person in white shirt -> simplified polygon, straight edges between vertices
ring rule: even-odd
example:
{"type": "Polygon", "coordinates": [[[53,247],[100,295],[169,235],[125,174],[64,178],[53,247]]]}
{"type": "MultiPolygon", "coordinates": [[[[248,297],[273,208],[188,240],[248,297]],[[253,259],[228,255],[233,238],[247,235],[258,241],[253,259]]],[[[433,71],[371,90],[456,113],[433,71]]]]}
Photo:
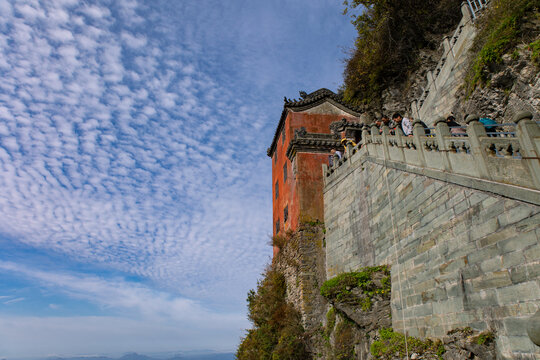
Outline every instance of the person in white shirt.
{"type": "Polygon", "coordinates": [[[395,126],[400,126],[405,136],[412,136],[413,130],[412,121],[408,118],[403,118],[399,113],[395,113],[392,117],[393,122],[397,125],[395,126]]]}

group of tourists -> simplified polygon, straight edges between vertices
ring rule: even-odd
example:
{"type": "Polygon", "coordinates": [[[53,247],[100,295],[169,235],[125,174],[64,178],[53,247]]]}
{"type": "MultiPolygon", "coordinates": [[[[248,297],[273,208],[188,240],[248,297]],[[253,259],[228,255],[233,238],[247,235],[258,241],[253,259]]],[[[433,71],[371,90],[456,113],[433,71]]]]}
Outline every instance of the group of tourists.
{"type": "Polygon", "coordinates": [[[379,132],[382,133],[382,127],[387,125],[390,129],[390,134],[395,135],[395,128],[401,128],[405,136],[412,136],[413,131],[412,120],[406,117],[404,117],[399,113],[395,113],[392,117],[392,121],[385,115],[378,119],[375,123],[379,129],[379,132]]]}
{"type": "MultiPolygon", "coordinates": [[[[413,136],[413,120],[403,116],[399,113],[394,113],[391,120],[385,114],[375,121],[375,124],[379,130],[379,134],[382,134],[383,130],[383,126],[387,126],[390,131],[390,135],[395,135],[396,129],[400,128],[405,136],[413,136]]],[[[455,116],[449,115],[446,119],[446,123],[450,129],[450,133],[454,136],[467,136],[466,128],[457,122],[455,116]]],[[[483,124],[486,130],[487,136],[497,136],[496,132],[499,130],[497,122],[489,117],[482,117],[478,121],[483,124]]],[[[334,158],[341,159],[346,148],[350,143],[353,147],[357,144],[351,139],[344,138],[340,141],[343,147],[343,152],[340,148],[331,150],[331,154],[329,164],[332,166],[334,158]]],[[[429,136],[431,133],[432,128],[429,128],[424,122],[419,121],[424,128],[425,134],[429,136]]]]}

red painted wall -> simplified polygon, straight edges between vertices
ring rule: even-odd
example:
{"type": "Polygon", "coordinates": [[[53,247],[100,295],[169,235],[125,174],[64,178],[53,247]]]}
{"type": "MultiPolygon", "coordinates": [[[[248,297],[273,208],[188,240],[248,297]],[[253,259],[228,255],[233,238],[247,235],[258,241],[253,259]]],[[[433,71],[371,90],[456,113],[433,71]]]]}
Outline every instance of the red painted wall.
{"type": "MultiPolygon", "coordinates": [[[[276,235],[276,221],[280,221],[280,232],[296,229],[301,220],[324,220],[323,192],[323,181],[321,165],[328,162],[328,154],[314,153],[297,153],[295,161],[296,167],[294,174],[292,164],[285,154],[290,141],[294,136],[294,131],[302,127],[308,132],[317,133],[330,133],[330,124],[343,118],[356,119],[352,116],[300,113],[289,112],[286,118],[284,126],[285,130],[285,141],[281,132],[272,159],[272,184],[273,206],[273,234],[276,235]],[[284,222],[284,209],[288,205],[288,220],[284,222]],[[287,179],[284,181],[284,165],[287,169],[287,179]],[[278,196],[276,197],[276,181],[278,185],[278,196]]],[[[278,252],[274,249],[274,255],[278,252]]]]}

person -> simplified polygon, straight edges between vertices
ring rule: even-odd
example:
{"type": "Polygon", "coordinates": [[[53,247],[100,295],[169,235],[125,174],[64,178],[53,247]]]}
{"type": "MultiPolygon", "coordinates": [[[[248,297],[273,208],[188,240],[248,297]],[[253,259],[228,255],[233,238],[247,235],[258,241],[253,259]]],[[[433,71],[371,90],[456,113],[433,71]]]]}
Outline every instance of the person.
{"type": "Polygon", "coordinates": [[[392,117],[392,119],[396,125],[396,126],[400,126],[405,136],[412,136],[413,127],[412,126],[412,121],[408,118],[403,118],[400,113],[395,113],[392,117]]]}
{"type": "Polygon", "coordinates": [[[375,119],[375,124],[379,130],[379,133],[382,133],[382,123],[381,119],[377,119],[376,121],[375,119]]]}
{"type": "Polygon", "coordinates": [[[342,146],[343,144],[344,150],[345,151],[346,151],[347,145],[350,144],[354,147],[356,146],[356,145],[355,141],[347,138],[342,138],[341,141],[342,146]]]}
{"type": "Polygon", "coordinates": [[[494,120],[488,117],[483,117],[478,120],[484,125],[487,134],[488,136],[493,137],[497,136],[496,132],[498,131],[497,122],[494,120]]]}
{"type": "Polygon", "coordinates": [[[337,160],[341,159],[342,158],[342,154],[339,150],[333,149],[330,150],[331,154],[329,157],[329,163],[330,167],[334,166],[334,158],[338,157],[337,158],[337,160]]]}
{"type": "Polygon", "coordinates": [[[387,116],[384,115],[380,117],[382,118],[376,120],[375,123],[379,130],[379,134],[382,134],[382,127],[385,126],[391,127],[390,120],[387,116]]]}
{"type": "Polygon", "coordinates": [[[450,129],[451,134],[457,136],[466,136],[467,134],[465,129],[458,122],[457,124],[455,117],[452,115],[450,115],[446,118],[446,122],[450,129]]]}

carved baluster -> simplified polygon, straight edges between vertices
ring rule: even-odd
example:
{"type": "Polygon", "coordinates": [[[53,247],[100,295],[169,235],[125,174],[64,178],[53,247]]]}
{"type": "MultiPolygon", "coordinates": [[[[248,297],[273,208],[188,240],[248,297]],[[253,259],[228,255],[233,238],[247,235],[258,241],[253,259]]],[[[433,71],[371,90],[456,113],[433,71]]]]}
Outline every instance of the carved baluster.
{"type": "Polygon", "coordinates": [[[480,177],[487,179],[491,179],[490,173],[487,168],[487,158],[488,154],[484,150],[480,141],[480,137],[487,137],[484,125],[481,122],[480,124],[478,115],[473,114],[466,117],[467,128],[466,130],[470,144],[471,149],[471,153],[475,158],[477,166],[476,168],[480,177]]]}
{"type": "Polygon", "coordinates": [[[450,130],[446,122],[445,118],[440,117],[435,121],[436,149],[442,152],[441,157],[442,161],[443,161],[442,165],[443,169],[447,170],[451,170],[451,165],[448,156],[447,152],[449,149],[447,148],[445,139],[451,137],[450,130]]]}
{"type": "Polygon", "coordinates": [[[535,185],[540,189],[540,142],[536,139],[540,138],[540,126],[532,120],[533,117],[531,112],[520,112],[514,118],[514,122],[517,123],[516,135],[520,144],[520,152],[524,159],[528,165],[530,171],[535,185]]]}

